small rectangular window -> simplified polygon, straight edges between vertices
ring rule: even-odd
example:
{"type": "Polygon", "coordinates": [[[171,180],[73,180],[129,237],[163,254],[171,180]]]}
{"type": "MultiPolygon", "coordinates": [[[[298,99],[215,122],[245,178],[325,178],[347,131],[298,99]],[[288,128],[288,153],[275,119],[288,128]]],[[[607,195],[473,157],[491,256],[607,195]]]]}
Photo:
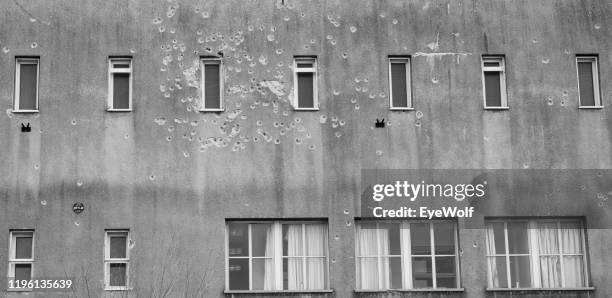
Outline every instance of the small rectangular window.
{"type": "Polygon", "coordinates": [[[579,102],[581,108],[601,108],[602,106],[599,87],[598,68],[597,56],[577,56],[576,60],[577,62],[578,83],[579,91],[579,102]]]}
{"type": "Polygon", "coordinates": [[[15,90],[14,105],[14,112],[38,112],[38,91],[39,69],[39,58],[16,58],[15,90]]]}
{"type": "Polygon", "coordinates": [[[502,56],[483,56],[482,60],[484,105],[485,109],[508,109],[507,100],[505,72],[505,58],[502,56]]]}
{"type": "Polygon", "coordinates": [[[132,107],[132,58],[109,58],[109,80],[108,103],[108,111],[131,111],[132,107]]]}
{"type": "Polygon", "coordinates": [[[29,280],[32,278],[34,259],[34,231],[28,230],[15,230],[10,232],[9,263],[9,269],[8,278],[15,280],[29,280]]]}
{"type": "Polygon", "coordinates": [[[105,240],[104,264],[105,282],[105,290],[127,290],[129,286],[129,250],[128,246],[129,240],[129,231],[125,230],[114,230],[110,231],[106,231],[105,240]]]}
{"type": "Polygon", "coordinates": [[[328,263],[327,224],[320,222],[280,222],[276,221],[253,222],[227,221],[227,255],[226,288],[231,291],[235,290],[250,291],[266,290],[273,291],[293,291],[324,290],[329,289],[328,276],[328,263]]]}
{"type": "Polygon", "coordinates": [[[584,234],[581,220],[562,219],[522,220],[486,220],[486,250],[488,281],[489,288],[546,288],[550,289],[565,288],[584,288],[588,286],[587,273],[587,263],[584,234]]]}
{"type": "Polygon", "coordinates": [[[294,62],[294,109],[299,110],[318,110],[317,81],[317,65],[316,58],[312,57],[295,57],[294,62]]]}
{"type": "Polygon", "coordinates": [[[458,288],[460,283],[459,276],[457,237],[457,230],[456,223],[452,221],[385,221],[359,220],[356,225],[356,247],[357,289],[362,290],[381,290],[404,289],[433,288],[458,288]]]}
{"type": "Polygon", "coordinates": [[[223,80],[222,61],[217,58],[203,58],[201,61],[202,76],[201,80],[202,98],[202,104],[201,111],[223,111],[223,80]]]}
{"type": "Polygon", "coordinates": [[[389,62],[390,104],[391,109],[404,110],[412,109],[411,90],[411,75],[410,58],[408,57],[402,58],[399,57],[395,58],[389,58],[389,62]]]}

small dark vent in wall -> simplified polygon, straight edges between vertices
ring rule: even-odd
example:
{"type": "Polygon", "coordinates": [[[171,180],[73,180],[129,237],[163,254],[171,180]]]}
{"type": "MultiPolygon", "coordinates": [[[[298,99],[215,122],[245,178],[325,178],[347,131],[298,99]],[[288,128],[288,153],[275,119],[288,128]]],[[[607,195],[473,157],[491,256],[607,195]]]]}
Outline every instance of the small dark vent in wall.
{"type": "Polygon", "coordinates": [[[385,119],[383,118],[382,120],[376,119],[375,127],[378,128],[384,128],[385,126],[385,119]]]}
{"type": "Polygon", "coordinates": [[[27,125],[24,125],[22,122],[21,125],[21,132],[31,132],[31,128],[30,123],[27,123],[27,125]]]}

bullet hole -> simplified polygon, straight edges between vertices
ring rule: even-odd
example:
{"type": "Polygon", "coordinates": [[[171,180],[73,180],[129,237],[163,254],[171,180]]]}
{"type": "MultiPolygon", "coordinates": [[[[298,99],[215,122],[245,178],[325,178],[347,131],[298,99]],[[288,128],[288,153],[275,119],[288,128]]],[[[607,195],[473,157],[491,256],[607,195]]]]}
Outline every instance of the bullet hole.
{"type": "Polygon", "coordinates": [[[152,181],[155,180],[156,176],[155,175],[151,175],[147,178],[150,178],[148,179],[152,181]]]}
{"type": "Polygon", "coordinates": [[[37,48],[38,44],[36,42],[32,42],[31,44],[31,48],[34,48],[32,49],[37,48]]]}
{"type": "Polygon", "coordinates": [[[417,127],[421,127],[422,124],[420,120],[416,120],[415,122],[415,126],[417,127]]]}
{"type": "Polygon", "coordinates": [[[71,125],[73,125],[73,126],[77,124],[77,122],[74,118],[72,121],[71,119],[71,125]]]}
{"type": "Polygon", "coordinates": [[[371,99],[374,99],[376,96],[376,94],[372,93],[370,93],[368,97],[371,99]]]}
{"type": "Polygon", "coordinates": [[[80,222],[78,221],[76,221],[74,222],[75,226],[80,226],[80,222]]]}
{"type": "Polygon", "coordinates": [[[352,226],[352,222],[351,221],[347,221],[346,224],[347,227],[351,227],[352,226]]]}
{"type": "Polygon", "coordinates": [[[326,123],[327,119],[327,116],[325,115],[321,115],[319,120],[321,124],[322,124],[326,123]]]}
{"type": "Polygon", "coordinates": [[[281,143],[280,139],[275,139],[274,143],[277,145],[281,143]]]}
{"type": "Polygon", "coordinates": [[[529,168],[529,164],[527,163],[523,163],[523,165],[522,165],[524,169],[525,169],[529,168]]]}
{"type": "Polygon", "coordinates": [[[362,88],[361,86],[356,86],[355,89],[357,92],[360,92],[362,88]]]}
{"type": "Polygon", "coordinates": [[[190,156],[190,153],[185,151],[183,154],[184,157],[187,158],[190,156]]]}
{"type": "Polygon", "coordinates": [[[275,35],[273,34],[268,34],[267,36],[267,40],[271,42],[275,40],[275,35]]]}
{"type": "Polygon", "coordinates": [[[125,134],[124,137],[124,139],[129,139],[129,135],[127,134],[125,134]]]}
{"type": "Polygon", "coordinates": [[[159,32],[161,33],[165,32],[165,26],[160,26],[158,29],[159,32]]]}
{"type": "Polygon", "coordinates": [[[208,11],[204,11],[201,13],[202,17],[202,18],[207,19],[210,17],[210,13],[208,11]]]}
{"type": "Polygon", "coordinates": [[[254,31],[254,26],[253,25],[249,25],[247,28],[248,31],[254,31]]]}
{"type": "Polygon", "coordinates": [[[3,53],[7,54],[8,52],[9,54],[10,49],[6,46],[2,48],[3,53]]]}
{"type": "Polygon", "coordinates": [[[308,50],[309,48],[310,50],[310,46],[308,45],[304,45],[304,49],[308,50]]]}
{"type": "Polygon", "coordinates": [[[537,44],[539,41],[538,40],[534,38],[533,40],[532,38],[532,42],[533,44],[537,44]]]}
{"type": "Polygon", "coordinates": [[[39,203],[42,203],[40,204],[44,206],[47,205],[47,201],[45,200],[43,200],[39,203]]]}
{"type": "Polygon", "coordinates": [[[303,12],[300,13],[302,14],[300,14],[302,18],[303,18],[307,15],[303,12]]]}
{"type": "Polygon", "coordinates": [[[547,99],[547,105],[552,106],[554,103],[553,97],[552,96],[548,96],[547,99]]]}
{"type": "Polygon", "coordinates": [[[171,142],[172,140],[172,136],[168,136],[166,139],[166,141],[171,142]]]}
{"type": "Polygon", "coordinates": [[[156,25],[161,23],[163,22],[162,18],[158,17],[154,19],[153,19],[152,23],[156,25]]]}
{"type": "Polygon", "coordinates": [[[546,64],[550,63],[550,59],[546,57],[545,56],[542,60],[543,65],[544,64],[546,64]]]}
{"type": "Polygon", "coordinates": [[[571,53],[569,49],[565,49],[564,52],[566,55],[570,55],[571,53]]]}
{"type": "Polygon", "coordinates": [[[284,21],[288,22],[290,19],[290,17],[289,16],[285,16],[284,19],[284,21]]]}
{"type": "Polygon", "coordinates": [[[350,26],[350,32],[353,33],[357,32],[357,28],[354,26],[350,26]]]}
{"type": "Polygon", "coordinates": [[[340,238],[338,234],[337,233],[334,237],[334,240],[338,241],[340,238]]]}
{"type": "Polygon", "coordinates": [[[375,154],[376,152],[376,155],[381,156],[382,156],[383,152],[380,150],[376,150],[375,154]]]}
{"type": "Polygon", "coordinates": [[[76,183],[77,186],[80,187],[83,185],[83,181],[81,180],[77,180],[76,183]]]}
{"type": "Polygon", "coordinates": [[[604,194],[602,193],[597,193],[596,197],[599,199],[604,199],[606,198],[604,194]]]}
{"type": "Polygon", "coordinates": [[[604,202],[601,202],[601,200],[598,204],[599,207],[604,207],[604,202]]]}
{"type": "Polygon", "coordinates": [[[392,22],[394,25],[398,24],[398,20],[397,19],[393,19],[392,22]]]}
{"type": "Polygon", "coordinates": [[[40,166],[37,162],[35,165],[34,163],[34,169],[37,170],[41,167],[40,166]]]}
{"type": "Polygon", "coordinates": [[[284,136],[285,134],[285,130],[281,128],[278,132],[279,135],[284,136]]]}
{"type": "Polygon", "coordinates": [[[360,109],[360,105],[359,104],[355,104],[354,107],[355,110],[359,110],[360,109]]]}
{"type": "Polygon", "coordinates": [[[331,262],[332,260],[332,263],[336,263],[337,262],[335,258],[332,258],[331,262]]]}
{"type": "Polygon", "coordinates": [[[298,145],[302,144],[302,140],[300,138],[296,138],[295,141],[296,144],[298,145]]]}
{"type": "Polygon", "coordinates": [[[560,104],[562,106],[566,105],[565,104],[565,101],[561,101],[560,104]]]}
{"type": "Polygon", "coordinates": [[[431,80],[432,82],[432,83],[436,84],[440,81],[439,80],[437,76],[432,76],[431,80]]]}
{"type": "Polygon", "coordinates": [[[421,111],[417,111],[415,114],[415,115],[417,119],[421,119],[423,116],[423,112],[421,111]]]}
{"type": "Polygon", "coordinates": [[[601,26],[600,24],[594,24],[594,28],[598,30],[602,27],[601,26]]]}
{"type": "Polygon", "coordinates": [[[568,90],[563,90],[562,93],[563,96],[566,97],[567,97],[569,93],[568,90]]]}
{"type": "Polygon", "coordinates": [[[316,43],[315,39],[311,39],[310,42],[311,44],[315,44],[316,43]]]}
{"type": "Polygon", "coordinates": [[[329,42],[333,45],[336,45],[337,41],[336,40],[332,40],[329,42]]]}
{"type": "Polygon", "coordinates": [[[338,138],[340,138],[342,136],[341,132],[335,132],[335,136],[338,138]]]}
{"type": "Polygon", "coordinates": [[[316,149],[316,146],[314,145],[309,145],[308,148],[311,152],[312,151],[316,149]]]}

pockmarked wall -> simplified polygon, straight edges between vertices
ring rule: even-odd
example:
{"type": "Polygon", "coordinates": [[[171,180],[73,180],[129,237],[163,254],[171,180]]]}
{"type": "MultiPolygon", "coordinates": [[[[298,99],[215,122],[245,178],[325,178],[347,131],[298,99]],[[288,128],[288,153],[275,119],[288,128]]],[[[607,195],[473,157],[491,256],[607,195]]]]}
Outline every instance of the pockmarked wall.
{"type": "MultiPolygon", "coordinates": [[[[480,1],[373,0],[369,1],[260,0],[232,1],[91,1],[35,1],[5,0],[0,5],[0,276],[6,275],[9,229],[35,229],[35,274],[39,276],[75,276],[78,281],[72,297],[120,297],[123,293],[103,291],[104,229],[130,229],[130,276],[135,297],[225,297],[225,218],[327,218],[329,225],[330,293],[297,295],[305,297],[473,297],[518,295],[486,292],[485,232],[480,229],[463,229],[460,221],[459,242],[462,292],[413,292],[355,293],[354,219],[360,217],[361,169],[611,169],[612,105],[611,6],[604,0],[480,1]],[[133,57],[133,112],[106,112],[109,56],[133,57]],[[224,113],[199,113],[200,94],[199,56],[222,56],[225,72],[224,113]],[[16,56],[39,56],[39,113],[13,113],[16,56]],[[508,110],[483,110],[481,58],[483,54],[505,54],[508,110]],[[293,111],[293,55],[317,55],[318,111],[293,111]],[[414,111],[389,111],[388,55],[411,55],[411,85],[414,111]],[[598,54],[602,109],[578,109],[576,54],[598,54]],[[83,202],[85,211],[77,215],[71,210],[74,202],[83,202]],[[21,123],[31,125],[30,133],[20,132],[21,123]],[[385,128],[374,128],[377,119],[385,121],[385,128]]],[[[542,204],[522,204],[539,197],[496,196],[484,216],[586,216],[590,211],[605,219],[611,216],[608,192],[595,197],[576,195],[546,198],[555,208],[542,204]]],[[[591,292],[537,292],[538,298],[571,295],[607,297],[612,295],[610,252],[612,232],[609,227],[588,229],[591,292]]],[[[29,297],[65,297],[67,293],[29,293],[29,297]]],[[[0,297],[25,297],[2,290],[0,297]]]]}

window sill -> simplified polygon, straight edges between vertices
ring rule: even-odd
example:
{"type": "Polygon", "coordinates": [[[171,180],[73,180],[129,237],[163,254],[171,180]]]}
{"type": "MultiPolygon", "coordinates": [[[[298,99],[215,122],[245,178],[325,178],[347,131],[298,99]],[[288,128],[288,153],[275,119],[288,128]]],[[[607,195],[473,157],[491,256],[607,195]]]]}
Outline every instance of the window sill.
{"type": "Polygon", "coordinates": [[[314,294],[321,293],[333,293],[333,289],[329,289],[327,290],[251,290],[253,291],[247,290],[226,290],[225,289],[224,294],[284,294],[288,295],[293,294],[299,295],[300,294],[306,294],[310,293],[314,294]]]}
{"type": "Polygon", "coordinates": [[[412,107],[390,107],[390,110],[393,111],[411,111],[416,110],[412,107]]]}
{"type": "Polygon", "coordinates": [[[605,107],[603,106],[579,106],[579,109],[602,109],[605,107]]]}
{"type": "Polygon", "coordinates": [[[295,108],[294,106],[294,110],[297,111],[319,111],[319,108],[295,108]]]}
{"type": "Polygon", "coordinates": [[[128,287],[105,287],[104,290],[107,291],[128,291],[133,289],[129,287],[128,287]]]}
{"type": "Polygon", "coordinates": [[[548,292],[553,291],[593,291],[596,289],[593,287],[586,287],[582,288],[487,288],[484,290],[491,292],[506,292],[510,291],[514,292],[527,291],[544,291],[548,292]]]}
{"type": "Polygon", "coordinates": [[[132,112],[132,109],[107,109],[107,112],[132,112]]]}
{"type": "Polygon", "coordinates": [[[356,293],[376,293],[397,292],[464,292],[464,288],[420,288],[416,289],[399,289],[377,290],[368,290],[364,289],[360,290],[355,290],[356,293]]]}
{"type": "Polygon", "coordinates": [[[218,113],[226,111],[222,108],[223,109],[201,109],[198,111],[205,113],[209,112],[218,113]]]}
{"type": "Polygon", "coordinates": [[[39,113],[39,110],[12,110],[12,113],[21,113],[25,114],[30,113],[39,113]]]}
{"type": "Polygon", "coordinates": [[[509,107],[484,107],[484,110],[509,110],[509,107]]]}

